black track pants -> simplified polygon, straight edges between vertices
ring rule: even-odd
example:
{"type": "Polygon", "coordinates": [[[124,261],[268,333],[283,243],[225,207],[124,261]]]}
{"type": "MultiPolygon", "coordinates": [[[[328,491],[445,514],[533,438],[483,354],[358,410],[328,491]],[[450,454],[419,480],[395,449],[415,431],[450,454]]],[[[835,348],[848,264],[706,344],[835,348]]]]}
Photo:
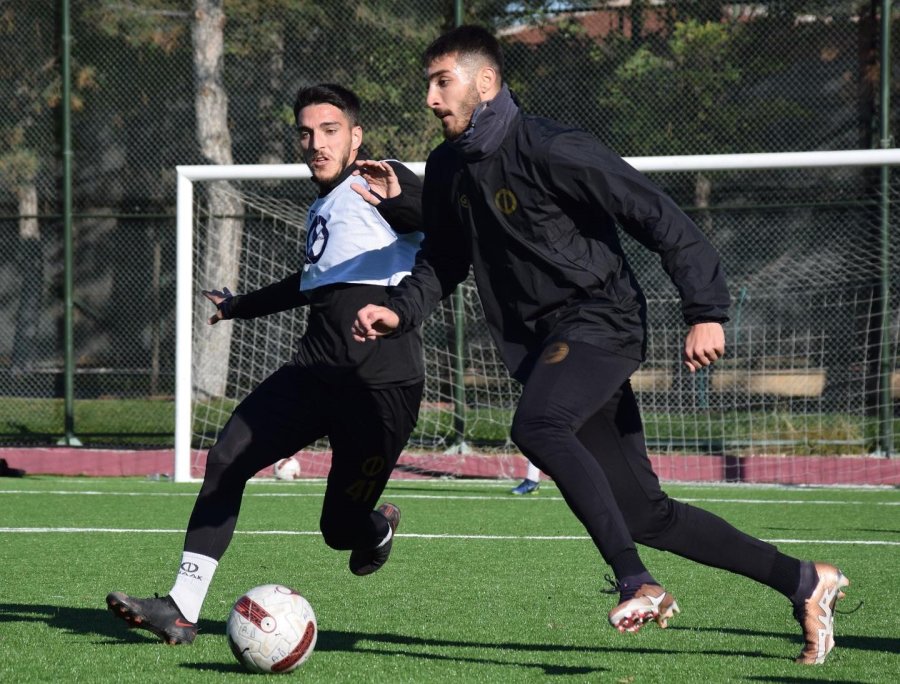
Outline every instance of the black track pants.
{"type": "Polygon", "coordinates": [[[237,407],[209,453],[204,480],[188,524],[184,550],[220,559],[232,539],[246,482],[260,470],[326,436],[332,446],[332,461],[319,525],[325,541],[331,548],[348,550],[373,548],[388,533],[387,521],[374,509],[417,419],[423,384],[381,389],[328,385],[304,368],[287,364],[268,377],[237,407]]]}
{"type": "MultiPolygon", "coordinates": [[[[628,379],[640,364],[581,342],[550,342],[525,384],[512,426],[512,437],[525,456],[553,478],[573,512],[584,525],[604,559],[616,569],[616,559],[629,556],[636,542],[672,552],[709,566],[725,569],[773,586],[772,575],[778,551],[774,546],[744,534],[717,516],[669,498],[661,489],[647,454],[638,406],[628,379]]],[[[634,572],[630,567],[623,574],[634,572]]]]}

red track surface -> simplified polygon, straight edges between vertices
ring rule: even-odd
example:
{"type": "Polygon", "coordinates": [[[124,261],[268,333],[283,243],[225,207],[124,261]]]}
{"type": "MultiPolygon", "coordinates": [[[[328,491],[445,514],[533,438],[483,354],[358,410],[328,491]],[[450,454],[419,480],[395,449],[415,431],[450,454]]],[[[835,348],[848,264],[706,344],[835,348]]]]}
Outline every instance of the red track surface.
{"type": "MultiPolygon", "coordinates": [[[[652,455],[655,470],[663,481],[737,481],[751,483],[900,485],[900,458],[889,459],[865,457],[795,456],[752,456],[733,458],[705,455],[652,455]]],[[[26,474],[49,474],[79,476],[136,476],[171,475],[173,471],[173,453],[171,449],[149,450],[111,450],[65,447],[42,448],[1,448],[0,455],[11,468],[25,469],[26,474]]],[[[525,458],[500,458],[489,456],[432,453],[428,454],[404,454],[393,477],[397,479],[415,479],[440,475],[482,478],[522,478],[526,472],[525,458]]],[[[303,477],[324,477],[330,465],[330,454],[302,452],[303,477]]],[[[200,478],[203,471],[198,469],[193,475],[200,478]]],[[[266,470],[262,475],[270,475],[272,470],[266,470]]],[[[199,461],[203,463],[206,455],[201,455],[199,461]]]]}

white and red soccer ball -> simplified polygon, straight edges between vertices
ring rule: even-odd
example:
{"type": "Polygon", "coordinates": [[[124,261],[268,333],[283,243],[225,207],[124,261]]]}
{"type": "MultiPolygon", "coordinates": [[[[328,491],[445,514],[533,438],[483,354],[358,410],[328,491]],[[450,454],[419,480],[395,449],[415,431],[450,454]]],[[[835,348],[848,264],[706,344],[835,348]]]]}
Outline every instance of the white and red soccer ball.
{"type": "Polygon", "coordinates": [[[301,474],[301,467],[300,462],[292,456],[287,458],[281,459],[275,463],[273,470],[274,478],[280,480],[294,480],[299,478],[301,474]]]}
{"type": "Polygon", "coordinates": [[[308,601],[295,590],[279,584],[266,584],[250,589],[235,602],[227,621],[226,632],[229,645],[237,660],[249,671],[260,673],[285,673],[294,670],[307,660],[314,650],[318,633],[315,615],[308,601]]]}

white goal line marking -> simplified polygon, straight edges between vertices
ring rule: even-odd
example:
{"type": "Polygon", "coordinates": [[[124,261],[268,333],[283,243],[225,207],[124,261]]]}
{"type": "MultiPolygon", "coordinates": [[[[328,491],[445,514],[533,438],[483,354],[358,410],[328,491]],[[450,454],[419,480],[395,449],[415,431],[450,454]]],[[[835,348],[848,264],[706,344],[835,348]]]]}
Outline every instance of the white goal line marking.
{"type": "MultiPolygon", "coordinates": [[[[437,534],[397,533],[396,537],[439,540],[532,541],[591,541],[588,535],[517,535],[437,534]]],[[[161,529],[62,527],[0,527],[0,534],[9,533],[107,533],[130,534],[184,534],[184,529],[161,529]]],[[[799,544],[865,545],[870,546],[900,546],[900,541],[872,540],[850,540],[782,539],[768,539],[767,543],[799,544]]],[[[319,531],[273,530],[260,530],[258,531],[236,531],[235,535],[268,536],[321,536],[319,531]]]]}
{"type": "MultiPolygon", "coordinates": [[[[803,505],[837,505],[900,506],[900,501],[827,500],[781,499],[762,499],[695,497],[680,497],[676,495],[670,498],[686,503],[713,503],[803,505]]],[[[483,500],[517,502],[559,502],[564,500],[562,496],[544,495],[523,497],[510,495],[420,494],[408,494],[392,491],[387,497],[395,499],[454,500],[483,500]]],[[[54,490],[43,491],[35,490],[0,490],[0,494],[40,494],[66,496],[75,495],[93,496],[158,497],[187,497],[196,498],[197,492],[108,492],[89,490],[80,491],[54,490]]],[[[322,497],[325,489],[320,492],[270,492],[262,493],[246,492],[243,497],[296,498],[322,497]]]]}

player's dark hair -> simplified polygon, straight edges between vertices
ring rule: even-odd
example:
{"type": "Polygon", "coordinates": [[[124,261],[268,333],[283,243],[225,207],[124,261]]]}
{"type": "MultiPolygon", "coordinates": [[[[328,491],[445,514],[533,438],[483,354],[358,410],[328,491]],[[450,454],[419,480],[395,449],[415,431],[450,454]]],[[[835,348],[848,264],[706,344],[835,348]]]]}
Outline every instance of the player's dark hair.
{"type": "Polygon", "coordinates": [[[296,122],[298,120],[300,110],[307,106],[318,104],[330,104],[341,110],[347,117],[351,126],[359,126],[360,104],[359,98],[351,91],[339,85],[330,83],[321,83],[300,89],[295,99],[293,110],[296,122]]]}
{"type": "Polygon", "coordinates": [[[496,71],[502,81],[503,71],[503,57],[502,50],[498,41],[487,29],[474,25],[462,25],[443,34],[436,39],[428,46],[423,54],[423,63],[426,68],[433,62],[438,59],[457,52],[460,57],[477,55],[487,60],[496,71]]]}

